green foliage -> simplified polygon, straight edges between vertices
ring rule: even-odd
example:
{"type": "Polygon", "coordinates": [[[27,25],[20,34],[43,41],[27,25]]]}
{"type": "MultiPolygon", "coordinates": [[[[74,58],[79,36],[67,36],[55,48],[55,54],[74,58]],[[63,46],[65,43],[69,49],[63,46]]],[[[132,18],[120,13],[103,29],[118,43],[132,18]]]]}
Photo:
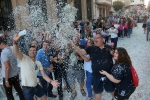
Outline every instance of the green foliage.
{"type": "Polygon", "coordinates": [[[123,8],[124,4],[122,1],[114,1],[113,3],[113,7],[115,11],[121,10],[123,8]]]}

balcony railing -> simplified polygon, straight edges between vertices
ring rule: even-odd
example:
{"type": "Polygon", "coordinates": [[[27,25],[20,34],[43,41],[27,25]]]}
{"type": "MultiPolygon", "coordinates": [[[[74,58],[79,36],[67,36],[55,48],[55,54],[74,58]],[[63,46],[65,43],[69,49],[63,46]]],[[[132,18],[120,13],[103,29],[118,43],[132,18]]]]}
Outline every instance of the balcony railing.
{"type": "Polygon", "coordinates": [[[112,0],[96,0],[96,3],[99,4],[109,6],[113,5],[112,4],[112,0]]]}

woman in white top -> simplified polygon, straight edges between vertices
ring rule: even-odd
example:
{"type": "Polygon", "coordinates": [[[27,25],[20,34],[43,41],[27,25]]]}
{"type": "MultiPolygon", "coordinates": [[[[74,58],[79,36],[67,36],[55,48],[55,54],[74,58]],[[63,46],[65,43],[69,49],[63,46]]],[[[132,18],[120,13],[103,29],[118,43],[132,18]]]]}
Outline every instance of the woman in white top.
{"type": "MultiPolygon", "coordinates": [[[[85,60],[84,63],[84,69],[86,72],[86,86],[88,94],[88,100],[92,100],[92,86],[91,88],[92,82],[92,70],[91,65],[92,67],[92,62],[90,61],[86,62],[85,60]]],[[[87,47],[92,46],[94,44],[93,40],[89,39],[87,41],[87,47]]],[[[90,55],[84,55],[88,57],[90,55]]]]}
{"type": "Polygon", "coordinates": [[[115,29],[117,29],[118,31],[119,25],[117,21],[113,23],[115,24],[114,25],[115,29]]]}
{"type": "Polygon", "coordinates": [[[112,24],[110,29],[108,29],[108,31],[111,37],[111,42],[115,43],[114,44],[114,50],[117,46],[118,36],[118,31],[119,30],[115,29],[114,24],[113,26],[112,24]]]}

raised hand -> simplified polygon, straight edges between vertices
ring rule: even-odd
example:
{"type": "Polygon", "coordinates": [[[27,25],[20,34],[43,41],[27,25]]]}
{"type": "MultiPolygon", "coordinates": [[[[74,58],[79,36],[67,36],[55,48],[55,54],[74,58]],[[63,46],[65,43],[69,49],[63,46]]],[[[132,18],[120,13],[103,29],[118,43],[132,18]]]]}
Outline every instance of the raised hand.
{"type": "Polygon", "coordinates": [[[14,36],[13,40],[16,41],[18,41],[20,38],[19,34],[17,32],[14,36]]]}

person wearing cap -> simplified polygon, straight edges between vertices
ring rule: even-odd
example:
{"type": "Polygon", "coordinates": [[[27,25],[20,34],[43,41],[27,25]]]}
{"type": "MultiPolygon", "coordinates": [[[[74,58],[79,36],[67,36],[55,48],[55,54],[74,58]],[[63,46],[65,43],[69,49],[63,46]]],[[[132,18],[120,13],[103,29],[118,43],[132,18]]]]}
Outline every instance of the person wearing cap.
{"type": "Polygon", "coordinates": [[[8,100],[14,100],[12,89],[13,86],[17,92],[19,96],[19,99],[21,100],[25,100],[24,97],[22,90],[20,86],[20,84],[18,72],[17,62],[17,58],[13,52],[12,47],[10,46],[8,46],[6,39],[2,38],[0,38],[0,49],[2,49],[1,56],[2,71],[1,71],[3,79],[3,84],[4,86],[7,99],[8,100]]]}
{"type": "Polygon", "coordinates": [[[47,97],[42,87],[38,84],[37,79],[37,75],[40,70],[40,72],[41,74],[44,79],[55,87],[57,88],[60,84],[57,80],[53,80],[48,77],[44,72],[44,70],[42,66],[41,62],[36,60],[36,48],[33,46],[30,47],[28,53],[29,56],[26,55],[20,52],[18,48],[18,42],[20,38],[20,37],[17,32],[17,34],[14,35],[13,42],[13,51],[14,53],[20,61],[21,63],[21,76],[23,93],[25,98],[25,100],[33,100],[33,96],[36,95],[36,96],[41,98],[42,100],[46,100],[47,98],[47,97]]]}

